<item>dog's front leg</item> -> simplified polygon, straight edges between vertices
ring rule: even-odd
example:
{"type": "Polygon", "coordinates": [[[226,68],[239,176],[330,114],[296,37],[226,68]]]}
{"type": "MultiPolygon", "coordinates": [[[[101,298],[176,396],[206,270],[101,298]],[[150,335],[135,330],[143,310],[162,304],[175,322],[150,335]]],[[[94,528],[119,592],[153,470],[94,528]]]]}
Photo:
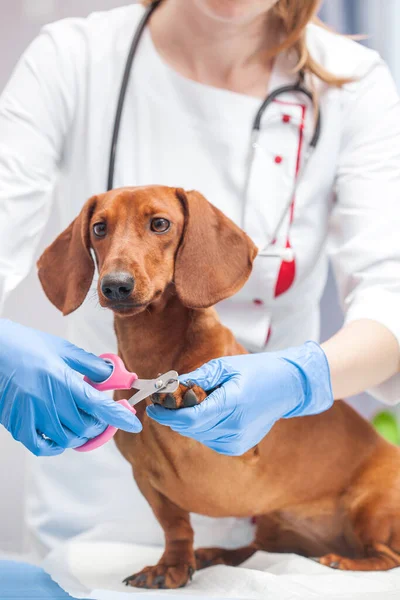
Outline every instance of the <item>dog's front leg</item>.
{"type": "Polygon", "coordinates": [[[164,531],[165,537],[165,550],[157,565],[145,568],[141,571],[125,579],[123,583],[134,587],[154,589],[173,589],[185,586],[191,578],[196,566],[196,561],[193,546],[193,532],[190,522],[189,513],[181,509],[156,490],[147,482],[137,481],[142,492],[151,506],[156,517],[164,531]]]}

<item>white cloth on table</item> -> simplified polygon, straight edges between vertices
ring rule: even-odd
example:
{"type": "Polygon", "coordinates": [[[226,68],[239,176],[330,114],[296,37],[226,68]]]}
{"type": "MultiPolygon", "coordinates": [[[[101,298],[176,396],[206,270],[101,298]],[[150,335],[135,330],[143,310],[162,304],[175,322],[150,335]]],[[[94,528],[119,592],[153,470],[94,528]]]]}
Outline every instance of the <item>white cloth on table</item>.
{"type": "MultiPolygon", "coordinates": [[[[98,600],[125,600],[131,597],[159,600],[164,596],[174,600],[232,599],[257,600],[398,600],[400,591],[400,568],[386,572],[353,572],[335,571],[312,560],[292,554],[277,554],[258,552],[239,567],[216,566],[195,573],[192,582],[184,589],[163,591],[128,588],[122,583],[123,579],[147,566],[156,564],[163,551],[162,547],[130,542],[135,539],[135,531],[122,521],[118,524],[106,524],[65,543],[50,553],[43,564],[44,568],[62,588],[76,598],[86,598],[98,600]]],[[[205,528],[196,530],[196,546],[224,544],[220,533],[205,528]]]]}

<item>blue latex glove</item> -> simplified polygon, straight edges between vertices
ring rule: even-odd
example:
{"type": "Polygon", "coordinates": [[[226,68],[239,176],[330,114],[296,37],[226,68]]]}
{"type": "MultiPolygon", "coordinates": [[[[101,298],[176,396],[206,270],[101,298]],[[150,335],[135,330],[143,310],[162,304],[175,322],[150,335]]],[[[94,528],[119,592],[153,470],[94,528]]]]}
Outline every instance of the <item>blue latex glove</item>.
{"type": "Polygon", "coordinates": [[[325,354],[319,345],[313,342],[307,342],[302,346],[279,352],[273,352],[226,357],[210,361],[195,371],[180,377],[182,383],[194,382],[206,391],[215,389],[202,403],[194,407],[177,410],[169,410],[157,405],[147,408],[148,415],[158,422],[185,436],[193,438],[220,453],[228,455],[241,455],[259,443],[278,419],[317,414],[330,408],[333,403],[329,366],[325,354]]]}
{"type": "Polygon", "coordinates": [[[48,456],[60,454],[66,448],[80,447],[89,439],[101,434],[109,424],[130,432],[139,432],[142,428],[140,422],[132,413],[86,383],[78,374],[87,375],[92,381],[103,381],[111,374],[111,366],[101,359],[60,338],[37,331],[6,320],[0,320],[0,421],[16,440],[20,441],[35,455],[48,456]]]}

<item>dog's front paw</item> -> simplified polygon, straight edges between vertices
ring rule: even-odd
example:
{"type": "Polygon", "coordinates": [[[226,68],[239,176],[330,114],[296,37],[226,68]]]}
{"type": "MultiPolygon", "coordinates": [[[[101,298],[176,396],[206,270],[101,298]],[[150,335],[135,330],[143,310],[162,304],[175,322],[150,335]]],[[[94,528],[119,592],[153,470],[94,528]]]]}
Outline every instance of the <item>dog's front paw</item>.
{"type": "Polygon", "coordinates": [[[167,394],[157,393],[152,395],[151,398],[154,404],[158,404],[166,408],[170,409],[189,408],[201,403],[207,396],[207,393],[200,387],[194,384],[189,384],[188,386],[180,384],[176,392],[167,394]]]}
{"type": "Polygon", "coordinates": [[[152,567],[147,567],[140,572],[127,578],[122,582],[129,586],[150,589],[174,589],[184,587],[192,578],[194,571],[193,566],[188,564],[170,565],[159,564],[152,567]]]}

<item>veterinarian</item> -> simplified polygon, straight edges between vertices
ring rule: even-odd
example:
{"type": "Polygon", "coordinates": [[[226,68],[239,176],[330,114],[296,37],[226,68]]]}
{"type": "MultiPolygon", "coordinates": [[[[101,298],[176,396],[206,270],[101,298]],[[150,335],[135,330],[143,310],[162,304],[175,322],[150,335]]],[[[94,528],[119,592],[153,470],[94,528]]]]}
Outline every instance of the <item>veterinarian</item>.
{"type": "MultiPolygon", "coordinates": [[[[373,52],[312,22],[318,8],[318,0],[163,0],[143,22],[146,8],[134,4],[81,19],[68,19],[45,27],[20,60],[0,100],[0,302],[29,273],[48,216],[57,203],[65,226],[74,218],[87,198],[109,186],[158,183],[198,189],[250,235],[260,250],[250,280],[239,294],[217,306],[221,318],[252,354],[213,361],[189,376],[207,389],[218,388],[201,406],[175,412],[152,406],[148,413],[160,422],[226,454],[239,455],[257,443],[279,419],[318,413],[329,408],[334,400],[366,390],[392,405],[400,400],[400,246],[398,237],[400,210],[400,106],[396,89],[385,63],[373,52]],[[327,277],[328,251],[332,260],[345,313],[345,323],[333,338],[319,347],[319,304],[327,277]],[[124,71],[128,74],[122,111],[115,117],[124,71]],[[117,144],[109,162],[112,133],[117,144]],[[126,61],[132,47],[132,64],[126,61]]],[[[79,446],[110,424],[137,433],[142,427],[135,417],[84,383],[79,373],[101,382],[110,370],[97,354],[116,351],[111,315],[86,303],[68,319],[68,342],[5,320],[0,321],[0,422],[36,455],[55,457],[34,461],[27,515],[29,529],[43,553],[57,542],[110,519],[138,515],[143,502],[132,485],[129,468],[111,444],[84,456],[63,449],[79,446]]]]}

